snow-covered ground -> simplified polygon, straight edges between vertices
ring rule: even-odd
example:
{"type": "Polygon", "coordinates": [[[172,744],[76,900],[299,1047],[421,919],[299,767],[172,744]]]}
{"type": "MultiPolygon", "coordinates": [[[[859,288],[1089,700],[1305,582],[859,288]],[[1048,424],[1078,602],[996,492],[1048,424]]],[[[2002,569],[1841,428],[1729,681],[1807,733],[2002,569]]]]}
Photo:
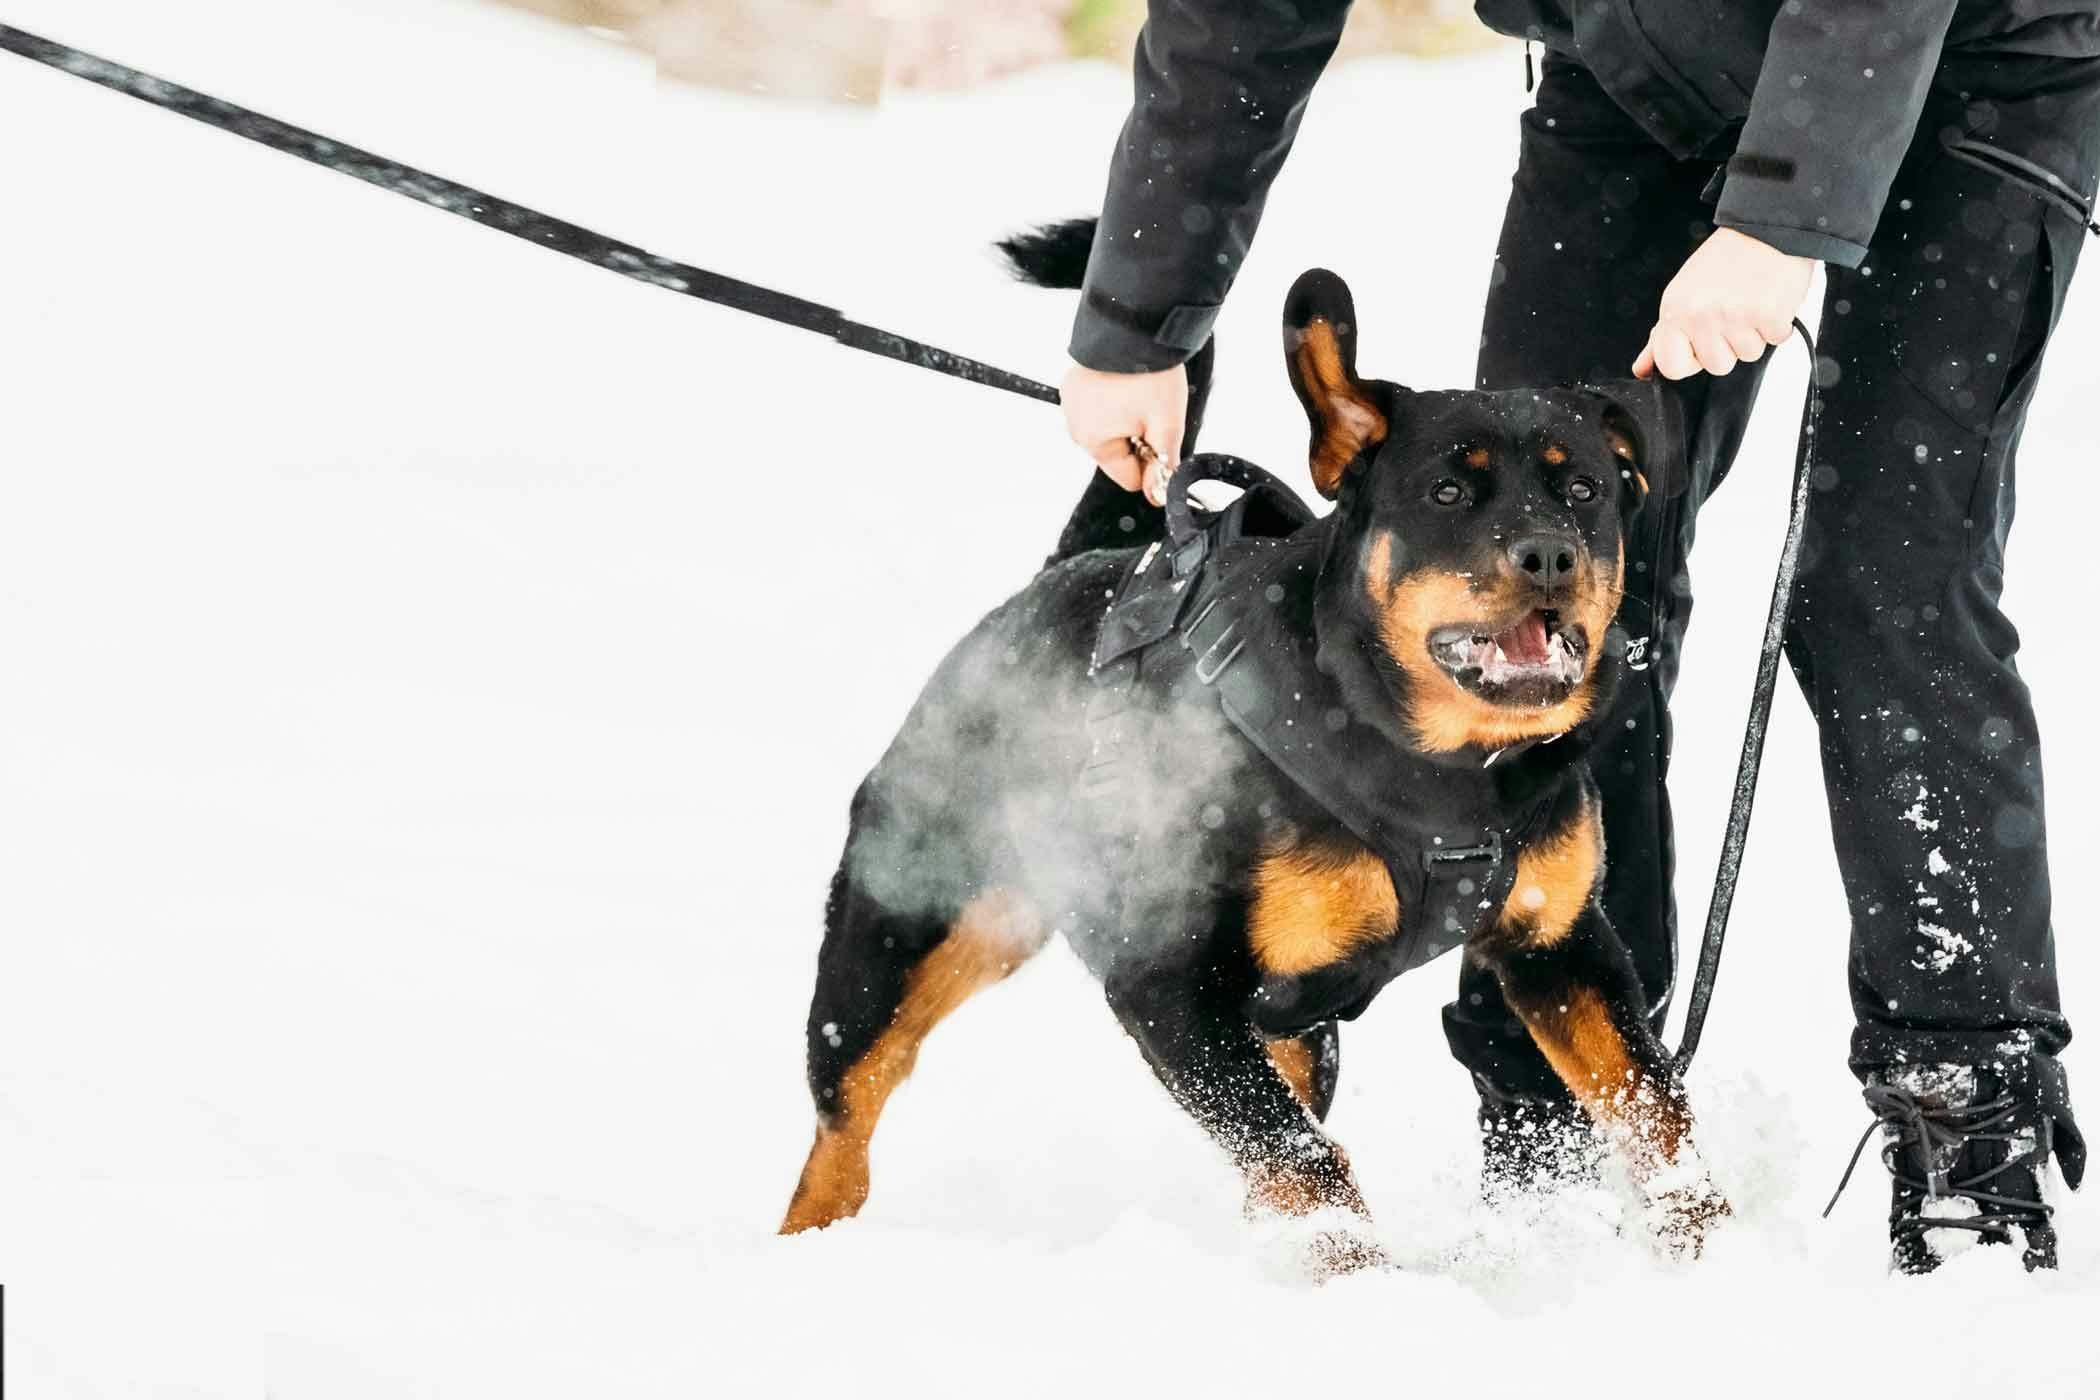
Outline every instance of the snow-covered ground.
{"type": "MultiPolygon", "coordinates": [[[[1314,1288],[1239,1213],[1231,1172],[1155,1085],[1068,954],[1053,951],[943,1026],[883,1124],[873,1200],[859,1221],[787,1241],[772,1235],[810,1134],[799,1029],[847,795],[950,640],[1030,573],[1084,479],[1052,413],[610,277],[2,55],[7,167],[0,272],[0,1255],[10,1396],[381,1396],[873,1396],[1751,1393],[1987,1385],[2089,1395],[2100,1372],[2100,1205],[2068,1202],[2062,1273],[2026,1278],[2007,1251],[1969,1257],[1922,1281],[1884,1275],[1879,1168],[1816,1219],[1863,1119],[1844,1060],[1843,915],[1804,707],[1783,696],[1733,943],[1693,1094],[1737,1214],[1696,1267],[1661,1263],[1600,1193],[1512,1219],[1475,1208],[1471,1089],[1447,1062],[1435,1016],[1454,968],[1408,978],[1347,1032],[1337,1130],[1401,1267],[1314,1288]]],[[[982,247],[1018,222],[1091,209],[1128,78],[1103,66],[1046,71],[967,97],[901,99],[871,113],[657,89],[641,61],[548,24],[465,0],[9,0],[4,18],[704,265],[777,284],[953,348],[1055,379],[1070,304],[1005,282],[982,247]]],[[[1303,427],[1276,360],[1273,320],[1289,279],[1319,261],[1356,284],[1368,369],[1423,386],[1464,383],[1524,85],[1513,49],[1463,63],[1359,63],[1326,84],[1221,332],[1224,365],[1208,443],[1302,474],[1303,427]],[[1337,205],[1314,194],[1331,180],[1361,191],[1368,147],[1383,193],[1337,205]]],[[[2085,913],[2100,823],[2094,802],[2091,405],[2100,399],[2100,297],[2076,294],[2029,430],[2010,600],[2048,735],[2063,971],[2073,1020],[2100,1015],[2100,949],[2085,913]]],[[[1701,525],[1701,619],[1680,698],[1684,908],[1701,912],[1783,505],[1802,363],[1783,350],[1743,465],[1701,525]]],[[[2091,1119],[2100,1073],[2071,1054],[2091,1119]]]]}

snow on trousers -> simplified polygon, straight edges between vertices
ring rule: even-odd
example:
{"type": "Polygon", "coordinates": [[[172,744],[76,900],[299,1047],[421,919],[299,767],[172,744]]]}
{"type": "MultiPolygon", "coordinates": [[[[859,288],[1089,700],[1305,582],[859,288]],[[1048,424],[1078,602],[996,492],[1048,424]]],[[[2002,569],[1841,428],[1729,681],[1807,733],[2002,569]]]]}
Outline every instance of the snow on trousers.
{"type": "MultiPolygon", "coordinates": [[[[1804,559],[1785,645],[1816,722],[1833,833],[1850,912],[1851,1065],[1857,1074],[1902,1061],[2000,1064],[2070,1128],[2060,1053],[2070,1036],[2057,991],[2036,718],[2014,661],[2018,636],[1998,607],[2021,424],[2086,231],[2072,199],[1964,155],[2011,149],[2062,178],[2090,205],[2100,156],[2100,62],[2026,57],[1944,65],[1864,264],[1828,269],[1820,342],[1823,411],[1804,559]]],[[[1665,285],[1710,228],[1718,159],[1675,160],[1614,104],[1583,66],[1555,55],[1522,124],[1522,149],[1491,278],[1478,372],[1482,387],[1621,377],[1644,342],[1665,285]]],[[[1644,513],[1621,619],[1646,665],[1621,689],[1616,735],[1592,760],[1603,794],[1609,856],[1605,908],[1636,959],[1659,1024],[1675,979],[1668,701],[1693,600],[1686,566],[1698,506],[1728,472],[1765,364],[1792,345],[1723,377],[1689,381],[1695,459],[1688,484],[1644,513]]],[[[1444,1021],[1455,1057],[1508,1093],[1548,1099],[1563,1092],[1484,971],[1468,966],[1444,1021]]],[[[1808,922],[1759,934],[1798,940],[1804,966],[1821,964],[1808,922]]],[[[1738,1016],[1771,1016],[1774,1008],[1741,1005],[1738,1016]]]]}

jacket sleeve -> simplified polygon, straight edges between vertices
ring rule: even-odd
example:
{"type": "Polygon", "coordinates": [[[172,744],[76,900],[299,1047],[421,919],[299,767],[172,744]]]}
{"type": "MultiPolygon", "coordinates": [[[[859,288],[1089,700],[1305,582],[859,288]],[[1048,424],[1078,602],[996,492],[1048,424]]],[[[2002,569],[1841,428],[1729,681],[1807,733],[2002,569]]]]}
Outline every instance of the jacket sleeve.
{"type": "Polygon", "coordinates": [[[1738,229],[1788,253],[1855,268],[1862,262],[1899,166],[1912,140],[1933,79],[1957,0],[1786,0],[1773,24],[1749,113],[1716,209],[1715,223],[1738,229]]]}
{"type": "Polygon", "coordinates": [[[1165,369],[1188,359],[1203,343],[1249,249],[1270,186],[1294,139],[1310,92],[1337,44],[1351,0],[1150,0],[1149,17],[1135,51],[1135,102],[1119,137],[1070,347],[1072,358],[1094,369],[1123,372],[1165,369]]]}

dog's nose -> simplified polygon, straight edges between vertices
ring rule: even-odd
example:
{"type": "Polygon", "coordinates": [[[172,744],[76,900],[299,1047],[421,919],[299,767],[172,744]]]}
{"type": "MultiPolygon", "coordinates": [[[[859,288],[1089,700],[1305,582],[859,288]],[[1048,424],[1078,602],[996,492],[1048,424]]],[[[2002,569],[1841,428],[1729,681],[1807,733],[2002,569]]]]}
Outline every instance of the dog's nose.
{"type": "Polygon", "coordinates": [[[1510,547],[1509,558],[1516,570],[1534,584],[1542,588],[1557,589],[1568,585],[1573,581],[1578,551],[1576,541],[1568,536],[1556,534],[1535,534],[1520,538],[1510,547]]]}

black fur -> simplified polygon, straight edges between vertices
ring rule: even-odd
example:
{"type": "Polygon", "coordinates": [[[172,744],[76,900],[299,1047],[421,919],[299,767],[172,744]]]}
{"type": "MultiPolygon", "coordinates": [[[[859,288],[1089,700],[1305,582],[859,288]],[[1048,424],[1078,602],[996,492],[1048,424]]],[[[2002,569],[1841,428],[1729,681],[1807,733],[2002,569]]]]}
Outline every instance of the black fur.
{"type": "MultiPolygon", "coordinates": [[[[810,1086],[825,1132],[873,1131],[842,1119],[842,1092],[914,992],[912,974],[976,900],[1013,896],[1069,940],[1165,1087],[1246,1173],[1253,1200],[1291,1210],[1325,1204],[1361,1210],[1344,1158],[1271,1065],[1253,1009],[1266,975],[1249,939],[1258,869],[1280,849],[1360,851],[1343,826],[1260,757],[1208,702],[1144,702],[1146,771],[1127,773],[1114,803],[1083,798],[1078,777],[1089,756],[1090,657],[1104,607],[1140,548],[1164,532],[1156,514],[1097,474],[1054,557],[1021,592],[986,617],[943,662],[854,801],[846,851],[832,890],[808,1027],[810,1086]]],[[[1599,622],[1586,642],[1588,710],[1525,672],[1523,696],[1499,701],[1485,672],[1470,682],[1428,669],[1431,653],[1393,653],[1395,584],[1435,583],[1469,606],[1575,632],[1577,609],[1612,606],[1593,571],[1582,585],[1527,573],[1512,544],[1541,538],[1601,569],[1617,560],[1625,517],[1640,507],[1639,468],[1664,451],[1666,431],[1637,396],[1597,390],[1417,393],[1383,381],[1356,381],[1387,427],[1339,481],[1337,509],[1282,547],[1304,553],[1303,586],[1277,602],[1280,623],[1318,638],[1320,667],[1338,688],[1350,723],[1368,726],[1438,776],[1404,798],[1427,809],[1487,792],[1516,811],[1543,811],[1538,840],[1557,841],[1594,817],[1595,791],[1581,760],[1620,671],[1614,639],[1599,622]],[[1496,715],[1570,714],[1559,738],[1489,769],[1479,746],[1423,751],[1422,705],[1468,714],[1471,694],[1496,715]],[[1438,492],[1455,482],[1466,499],[1439,505],[1438,492]]],[[[1595,903],[1601,863],[1566,930],[1547,930],[1513,903],[1467,953],[1497,970],[1519,1015],[1547,1018],[1586,988],[1601,998],[1628,1053],[1673,1113],[1682,1097],[1645,1019],[1625,954],[1595,903]]],[[[1274,1031],[1303,1034],[1315,1065],[1312,1106],[1324,1116],[1339,1061],[1333,1023],[1357,958],[1370,956],[1376,940],[1316,969],[1307,987],[1338,989],[1324,1006],[1274,1031]]],[[[1008,242],[1015,265],[1044,282],[1077,282],[1082,225],[1065,224],[1008,242]]],[[[1304,278],[1289,304],[1286,352],[1318,318],[1354,320],[1338,278],[1304,278]]],[[[810,1210],[808,1173],[789,1221],[795,1229],[857,1209],[858,1198],[810,1210]]],[[[1299,385],[1317,431],[1329,406],[1299,385]]],[[[1036,945],[1019,938],[1015,962],[1036,945]]]]}
{"type": "Polygon", "coordinates": [[[1013,234],[995,244],[1007,259],[1017,279],[1050,289],[1077,290],[1082,286],[1098,221],[1092,216],[1043,225],[1013,234]]]}

